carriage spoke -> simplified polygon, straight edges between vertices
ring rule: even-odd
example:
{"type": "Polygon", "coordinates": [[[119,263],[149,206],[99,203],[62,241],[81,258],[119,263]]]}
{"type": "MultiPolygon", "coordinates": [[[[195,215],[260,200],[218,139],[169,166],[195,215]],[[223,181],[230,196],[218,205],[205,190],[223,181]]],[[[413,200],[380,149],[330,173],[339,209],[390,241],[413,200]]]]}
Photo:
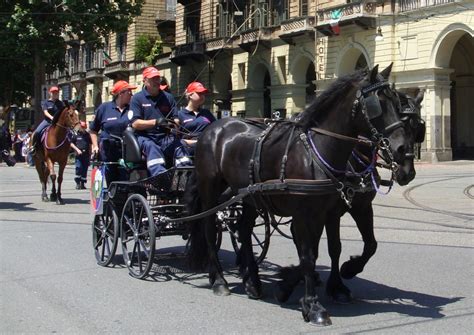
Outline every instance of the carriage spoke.
{"type": "Polygon", "coordinates": [[[140,240],[140,244],[143,249],[144,252],[148,260],[149,258],[150,260],[150,253],[147,248],[144,241],[142,240],[140,240]]]}
{"type": "Polygon", "coordinates": [[[133,264],[133,260],[135,256],[137,248],[137,244],[139,243],[135,243],[133,247],[132,252],[130,258],[130,263],[133,264]]]}
{"type": "Polygon", "coordinates": [[[136,246],[137,244],[137,262],[141,273],[142,271],[143,273],[143,267],[142,263],[141,254],[140,241],[137,241],[136,246]]]}

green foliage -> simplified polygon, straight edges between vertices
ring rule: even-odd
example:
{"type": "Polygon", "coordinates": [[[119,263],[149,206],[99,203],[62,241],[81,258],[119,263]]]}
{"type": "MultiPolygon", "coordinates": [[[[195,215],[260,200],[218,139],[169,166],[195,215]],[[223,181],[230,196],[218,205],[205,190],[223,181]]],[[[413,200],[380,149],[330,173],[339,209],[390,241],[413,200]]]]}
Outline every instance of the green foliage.
{"type": "Polygon", "coordinates": [[[139,61],[145,61],[148,65],[153,65],[157,58],[162,52],[163,48],[162,47],[162,41],[158,36],[140,35],[137,39],[135,47],[135,59],[139,61]]]}
{"type": "Polygon", "coordinates": [[[0,97],[0,103],[13,102],[16,91],[23,90],[29,95],[33,95],[33,72],[42,64],[47,71],[57,68],[63,69],[66,46],[65,37],[72,39],[88,41],[92,47],[102,47],[102,38],[112,32],[125,32],[135,17],[140,14],[144,0],[116,0],[112,1],[100,0],[51,0],[47,1],[37,0],[2,0],[0,4],[0,78],[0,92],[5,92],[0,97]],[[35,55],[38,56],[39,64],[34,63],[35,55]]]}

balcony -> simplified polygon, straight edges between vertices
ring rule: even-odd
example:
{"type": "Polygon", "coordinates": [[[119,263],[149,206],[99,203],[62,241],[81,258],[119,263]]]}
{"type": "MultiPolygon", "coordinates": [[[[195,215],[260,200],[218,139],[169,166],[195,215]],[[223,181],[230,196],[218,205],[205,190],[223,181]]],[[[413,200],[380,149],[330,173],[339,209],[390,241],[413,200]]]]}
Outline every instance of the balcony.
{"type": "Polygon", "coordinates": [[[222,52],[231,52],[232,48],[232,41],[233,40],[228,37],[220,37],[212,39],[206,40],[205,45],[205,51],[208,56],[212,57],[218,52],[222,49],[222,52]]]}
{"type": "Polygon", "coordinates": [[[240,36],[240,40],[238,44],[240,48],[248,52],[252,52],[257,45],[260,45],[264,47],[269,49],[271,48],[272,28],[262,27],[242,32],[240,36]]]}
{"type": "Polygon", "coordinates": [[[86,72],[81,71],[77,71],[77,72],[72,73],[70,79],[71,83],[77,83],[84,82],[86,78],[86,72]]]}
{"type": "Polygon", "coordinates": [[[129,73],[129,71],[128,62],[124,61],[117,61],[109,64],[105,67],[104,71],[104,75],[112,79],[128,79],[129,73]]]}
{"type": "Polygon", "coordinates": [[[89,68],[86,72],[86,80],[90,82],[93,82],[98,79],[102,79],[104,75],[104,68],[99,68],[95,67],[97,68],[89,68]]]}
{"type": "Polygon", "coordinates": [[[156,16],[155,21],[158,23],[168,21],[175,21],[176,19],[176,11],[174,10],[158,10],[156,16]]]}
{"type": "Polygon", "coordinates": [[[322,9],[317,11],[317,18],[316,29],[320,32],[327,36],[331,36],[335,34],[331,28],[331,22],[338,19],[338,24],[341,28],[343,26],[356,25],[362,27],[363,29],[376,28],[376,12],[377,2],[363,2],[355,3],[351,3],[339,6],[322,9]]]}
{"type": "Polygon", "coordinates": [[[281,22],[279,38],[283,40],[289,44],[295,44],[293,40],[297,37],[303,36],[307,35],[314,39],[315,28],[314,30],[315,21],[315,17],[300,17],[292,19],[281,22]]]}
{"type": "Polygon", "coordinates": [[[177,45],[172,51],[170,57],[170,61],[180,66],[185,64],[187,60],[191,59],[197,62],[201,62],[206,59],[205,50],[205,46],[206,46],[204,42],[195,42],[187,44],[177,45]]]}
{"type": "Polygon", "coordinates": [[[462,3],[462,0],[399,0],[399,12],[404,12],[413,11],[421,9],[426,10],[435,9],[436,7],[443,6],[456,3],[462,3]]]}
{"type": "Polygon", "coordinates": [[[57,80],[58,85],[70,84],[70,79],[71,79],[69,75],[66,73],[61,73],[59,77],[58,78],[58,82],[57,80]]]}

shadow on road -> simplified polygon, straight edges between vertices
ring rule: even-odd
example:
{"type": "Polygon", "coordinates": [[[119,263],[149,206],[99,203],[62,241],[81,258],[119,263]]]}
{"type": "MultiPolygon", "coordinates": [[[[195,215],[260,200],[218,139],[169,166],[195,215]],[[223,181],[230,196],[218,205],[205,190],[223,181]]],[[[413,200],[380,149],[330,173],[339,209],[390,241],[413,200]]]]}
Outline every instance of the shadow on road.
{"type": "MultiPolygon", "coordinates": [[[[409,291],[357,277],[345,283],[352,289],[355,296],[353,303],[346,305],[335,304],[326,296],[324,287],[318,287],[317,292],[321,302],[328,310],[332,316],[341,317],[351,317],[369,314],[390,313],[397,313],[403,315],[435,319],[445,317],[442,311],[445,306],[459,301],[465,297],[445,297],[427,294],[413,291],[409,291]]],[[[145,280],[157,282],[163,282],[175,280],[194,287],[207,289],[212,294],[206,279],[204,285],[202,281],[208,277],[207,272],[193,272],[189,267],[185,255],[186,247],[182,246],[159,249],[152,269],[149,276],[145,280]]],[[[299,300],[304,294],[304,287],[302,282],[294,291],[287,303],[281,304],[274,298],[274,292],[278,278],[279,265],[265,261],[260,266],[260,274],[262,282],[264,295],[262,302],[279,305],[283,308],[294,310],[301,310],[299,300]]],[[[230,279],[229,288],[233,294],[246,296],[240,277],[238,268],[235,264],[235,252],[221,249],[218,254],[225,272],[225,276],[230,279]]],[[[318,267],[317,270],[323,282],[327,280],[329,273],[329,267],[318,267]]],[[[115,266],[126,269],[119,251],[114,260],[115,266]]]]}
{"type": "Polygon", "coordinates": [[[28,203],[8,202],[0,202],[0,210],[7,209],[12,209],[15,211],[36,211],[37,209],[38,208],[30,207],[28,206],[33,204],[32,203],[28,203]]]}

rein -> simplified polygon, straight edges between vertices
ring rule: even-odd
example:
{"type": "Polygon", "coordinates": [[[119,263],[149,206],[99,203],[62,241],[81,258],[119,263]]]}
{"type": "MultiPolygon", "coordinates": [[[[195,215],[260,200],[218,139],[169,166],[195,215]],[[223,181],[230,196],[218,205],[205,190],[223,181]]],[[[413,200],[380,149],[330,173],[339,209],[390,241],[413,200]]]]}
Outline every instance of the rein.
{"type": "Polygon", "coordinates": [[[70,127],[65,126],[59,123],[57,123],[53,124],[61,128],[66,129],[67,132],[63,139],[61,143],[56,146],[50,148],[47,144],[47,140],[49,131],[51,127],[52,126],[48,126],[45,132],[42,137],[42,140],[46,149],[49,150],[56,150],[62,146],[67,142],[70,142],[69,136],[68,136],[71,131],[71,129],[80,124],[80,122],[76,122],[75,124],[70,127]]]}

